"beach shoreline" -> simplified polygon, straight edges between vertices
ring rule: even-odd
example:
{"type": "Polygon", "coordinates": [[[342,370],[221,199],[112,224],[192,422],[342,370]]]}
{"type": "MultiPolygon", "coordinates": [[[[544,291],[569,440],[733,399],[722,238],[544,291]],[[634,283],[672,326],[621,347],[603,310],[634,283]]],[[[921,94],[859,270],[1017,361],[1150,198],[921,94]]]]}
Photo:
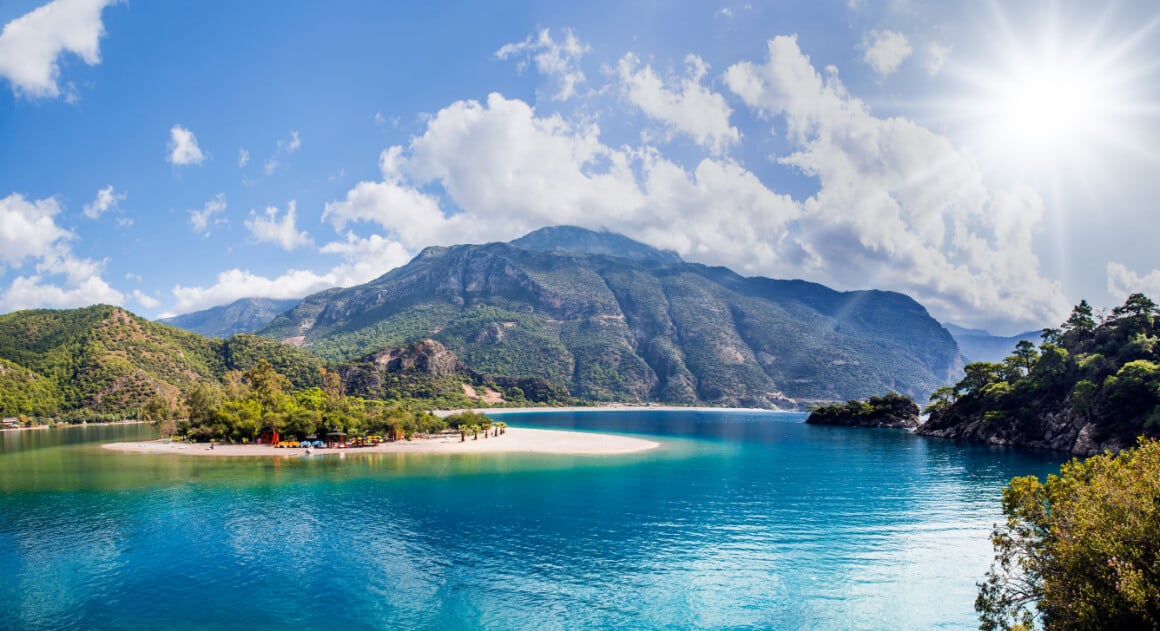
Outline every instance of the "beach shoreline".
{"type": "Polygon", "coordinates": [[[342,454],[423,453],[427,454],[510,453],[576,455],[621,455],[646,451],[660,447],[660,443],[640,438],[611,434],[508,427],[503,435],[461,441],[458,435],[444,435],[429,439],[387,442],[372,447],[344,448],[288,449],[256,444],[215,444],[212,449],[208,443],[185,443],[160,440],[103,444],[102,448],[119,452],[197,456],[239,456],[284,457],[323,456],[342,454]]]}
{"type": "Polygon", "coordinates": [[[693,412],[767,413],[772,412],[793,412],[789,410],[758,408],[735,408],[700,406],[642,405],[612,403],[595,406],[569,406],[553,407],[549,406],[535,407],[487,407],[445,410],[432,410],[433,414],[443,417],[458,413],[469,412],[481,413],[486,415],[544,413],[612,412],[638,411],[645,412],[676,412],[680,411],[693,412]]]}

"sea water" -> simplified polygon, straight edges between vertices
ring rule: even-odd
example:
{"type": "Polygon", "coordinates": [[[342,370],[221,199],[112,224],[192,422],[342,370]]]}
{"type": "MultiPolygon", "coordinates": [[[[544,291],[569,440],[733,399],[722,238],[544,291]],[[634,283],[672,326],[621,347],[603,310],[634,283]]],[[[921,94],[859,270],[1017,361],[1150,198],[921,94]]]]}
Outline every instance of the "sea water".
{"type": "Polygon", "coordinates": [[[149,426],[112,426],[12,432],[0,434],[0,629],[272,629],[276,628],[581,629],[769,628],[774,629],[969,629],[977,626],[972,600],[993,554],[987,535],[1000,515],[1001,488],[1011,476],[1057,471],[1062,455],[926,439],[903,431],[807,426],[803,414],[629,410],[609,412],[498,414],[508,425],[627,433],[660,441],[661,449],[621,456],[388,454],[273,458],[203,458],[112,452],[99,443],[153,437],[149,426]]]}

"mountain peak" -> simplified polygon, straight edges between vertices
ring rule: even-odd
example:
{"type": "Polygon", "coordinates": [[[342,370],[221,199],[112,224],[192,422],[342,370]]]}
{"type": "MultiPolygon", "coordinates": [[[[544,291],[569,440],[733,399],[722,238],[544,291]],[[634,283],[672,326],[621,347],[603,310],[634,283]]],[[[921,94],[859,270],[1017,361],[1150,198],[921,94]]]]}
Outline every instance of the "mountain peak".
{"type": "Polygon", "coordinates": [[[681,262],[680,255],[670,250],[662,250],[606,230],[595,231],[575,226],[552,226],[539,229],[509,243],[513,246],[525,250],[544,252],[566,252],[613,256],[638,261],[649,261],[668,264],[681,262]]]}

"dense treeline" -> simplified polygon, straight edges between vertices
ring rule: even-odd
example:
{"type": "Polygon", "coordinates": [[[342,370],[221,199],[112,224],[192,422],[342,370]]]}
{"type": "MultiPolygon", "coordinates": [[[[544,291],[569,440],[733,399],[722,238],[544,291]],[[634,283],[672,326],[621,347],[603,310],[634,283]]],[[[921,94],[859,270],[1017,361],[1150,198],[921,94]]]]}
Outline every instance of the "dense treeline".
{"type": "Polygon", "coordinates": [[[806,422],[812,424],[888,428],[913,428],[918,425],[919,407],[911,398],[894,392],[881,396],[874,396],[865,401],[851,400],[843,404],[836,404],[819,407],[812,411],[806,422]]]}
{"type": "Polygon", "coordinates": [[[1124,304],[1098,316],[1085,300],[1081,301],[1061,327],[1044,331],[1041,345],[1022,340],[1002,363],[977,362],[965,366],[966,376],[955,385],[936,390],[926,411],[932,415],[921,431],[925,433],[980,439],[998,436],[1013,444],[1031,444],[1091,453],[1101,451],[1098,445],[1131,446],[1139,434],[1160,435],[1160,343],[1156,303],[1139,292],[1128,297],[1124,304]],[[1079,441],[1075,448],[1066,441],[1079,441]]]}
{"type": "Polygon", "coordinates": [[[146,417],[160,421],[173,433],[198,441],[254,442],[262,432],[276,432],[286,439],[300,440],[333,432],[341,432],[351,435],[378,435],[393,439],[410,438],[415,435],[438,433],[449,426],[446,421],[424,410],[404,405],[391,406],[384,403],[344,396],[337,373],[321,370],[318,378],[322,385],[292,392],[290,380],[275,370],[270,362],[262,358],[247,370],[228,372],[222,385],[205,381],[192,386],[178,405],[167,407],[157,399],[146,407],[146,417]],[[174,423],[170,420],[178,417],[184,418],[174,423]]]}

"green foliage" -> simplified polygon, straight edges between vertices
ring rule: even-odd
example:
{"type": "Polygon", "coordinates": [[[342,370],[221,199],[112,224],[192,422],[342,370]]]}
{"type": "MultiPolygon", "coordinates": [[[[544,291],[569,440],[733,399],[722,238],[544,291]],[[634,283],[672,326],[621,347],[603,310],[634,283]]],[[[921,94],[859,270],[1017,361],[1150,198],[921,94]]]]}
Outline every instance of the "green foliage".
{"type": "Polygon", "coordinates": [[[928,408],[933,415],[921,432],[952,432],[970,426],[971,419],[984,418],[990,426],[989,435],[1002,434],[1005,440],[1030,443],[1044,439],[1044,419],[1049,414],[1072,414],[1082,416],[1082,424],[1093,423],[1092,440],[1130,445],[1139,434],[1156,435],[1160,430],[1160,348],[1154,304],[1143,295],[1134,294],[1106,321],[1096,326],[1087,302],[1081,302],[1062,326],[1064,332],[1044,341],[1036,352],[1029,344],[1023,345],[1003,364],[971,364],[966,367],[966,377],[954,386],[959,399],[928,408]]]}
{"type": "Polygon", "coordinates": [[[1006,523],[996,527],[991,538],[997,556],[984,582],[980,584],[976,607],[985,630],[1031,628],[1038,618],[1047,629],[1143,629],[1160,627],[1160,462],[1160,442],[1142,439],[1138,447],[1115,455],[1107,454],[1063,464],[1060,475],[1049,475],[1045,484],[1033,476],[1012,479],[1002,495],[1006,523]]]}
{"type": "Polygon", "coordinates": [[[812,411],[806,422],[812,424],[877,427],[905,427],[912,428],[918,424],[919,406],[911,398],[892,392],[882,396],[874,396],[865,401],[851,400],[845,403],[818,407],[812,411]]]}

